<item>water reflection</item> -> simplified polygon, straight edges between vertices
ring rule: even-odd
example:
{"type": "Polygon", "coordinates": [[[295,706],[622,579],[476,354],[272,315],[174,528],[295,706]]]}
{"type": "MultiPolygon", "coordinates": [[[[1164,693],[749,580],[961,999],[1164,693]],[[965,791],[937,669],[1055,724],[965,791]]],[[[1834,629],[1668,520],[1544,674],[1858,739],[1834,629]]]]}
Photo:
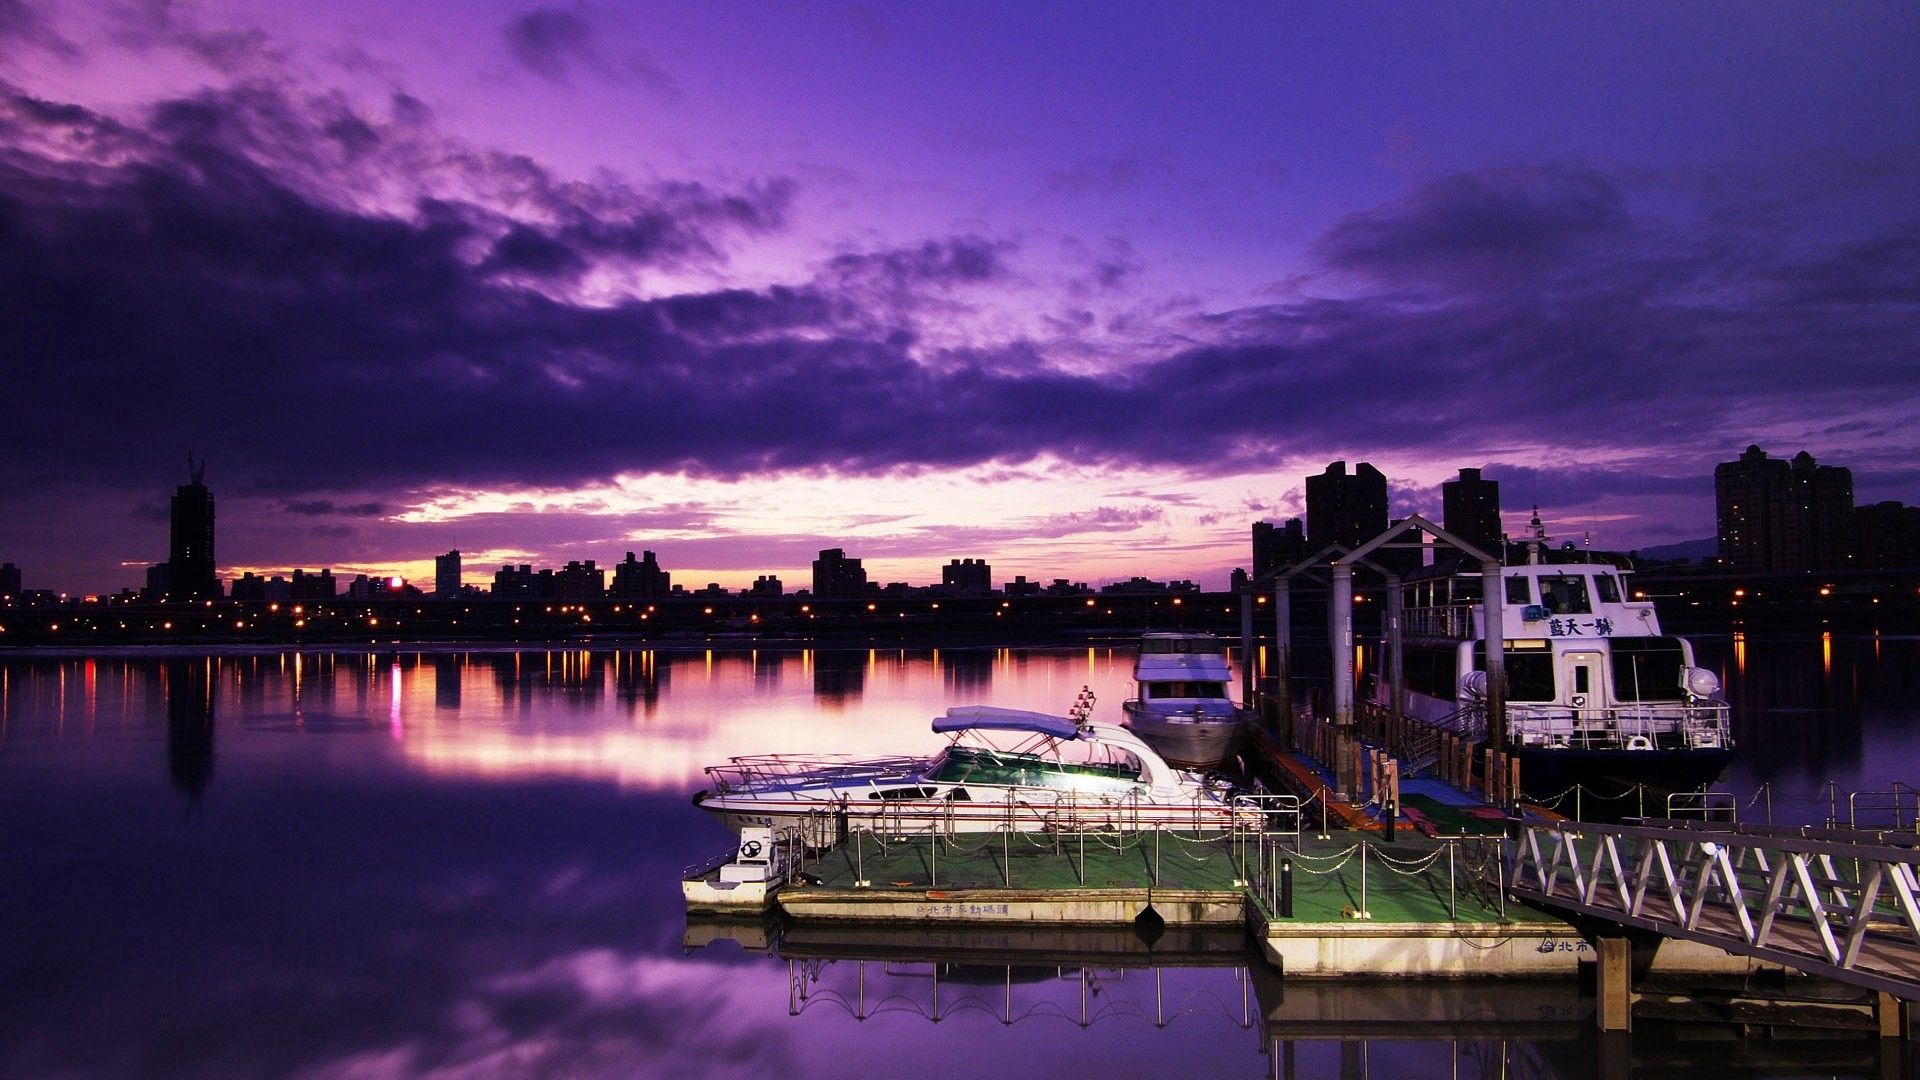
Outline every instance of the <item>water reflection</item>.
{"type": "Polygon", "coordinates": [[[825,650],[810,653],[812,670],[812,693],[821,704],[831,706],[844,704],[851,699],[857,699],[864,693],[867,672],[874,662],[872,653],[867,651],[825,650]]]}
{"type": "MultiPolygon", "coordinates": [[[[655,649],[471,649],[265,653],[150,659],[112,653],[92,658],[0,658],[0,741],[72,737],[137,728],[162,716],[180,753],[180,789],[196,799],[211,776],[211,746],[217,726],[331,735],[378,729],[394,740],[409,761],[434,772],[495,776],[577,775],[682,792],[701,786],[701,767],[736,754],[776,752],[882,754],[926,752],[939,747],[926,722],[949,705],[981,702],[1062,713],[1084,684],[1100,699],[1095,715],[1114,720],[1129,689],[1129,651],[1099,647],[1077,650],[1024,649],[671,651],[655,649]]],[[[1911,780],[1920,751],[1920,640],[1879,636],[1755,637],[1744,633],[1697,642],[1703,663],[1723,672],[1741,751],[1727,782],[1743,793],[1771,781],[1787,805],[1835,783],[1842,788],[1880,788],[1911,780]]]]}
{"type": "MultiPolygon", "coordinates": [[[[705,765],[731,754],[770,751],[884,753],[938,746],[927,719],[965,699],[1060,712],[1089,683],[1110,720],[1127,694],[1131,653],[1101,647],[1056,650],[739,651],[485,649],[3,657],[0,661],[0,1075],[700,1075],[897,1076],[901,1074],[1451,1075],[1594,1076],[1601,1058],[1589,1035],[1565,1039],[1541,1024],[1583,1023],[1577,986],[1459,987],[1403,981],[1365,986],[1276,983],[1260,962],[1172,930],[1150,948],[1130,935],[1048,942],[997,930],[995,942],[953,942],[918,931],[904,944],[809,931],[684,954],[678,870],[715,852],[724,834],[686,802],[705,765]],[[829,997],[858,1002],[863,963],[876,996],[851,1012],[829,997]],[[807,1007],[795,1013],[793,971],[804,967],[807,1007]]],[[[1767,780],[1815,799],[1828,776],[1863,788],[1910,778],[1920,747],[1920,641],[1814,637],[1703,642],[1703,654],[1728,671],[1742,745],[1735,786],[1767,780]]],[[[1632,1053],[1650,1072],[1757,1059],[1771,1044],[1681,1058],[1636,1034],[1632,1053]]],[[[1856,1074],[1851,1059],[1819,1072],[1856,1074]]]]}
{"type": "Polygon", "coordinates": [[[215,700],[211,677],[213,661],[205,659],[174,659],[166,662],[161,674],[166,703],[167,725],[167,760],[169,777],[174,788],[187,797],[189,813],[198,807],[212,779],[214,768],[215,700]]]}

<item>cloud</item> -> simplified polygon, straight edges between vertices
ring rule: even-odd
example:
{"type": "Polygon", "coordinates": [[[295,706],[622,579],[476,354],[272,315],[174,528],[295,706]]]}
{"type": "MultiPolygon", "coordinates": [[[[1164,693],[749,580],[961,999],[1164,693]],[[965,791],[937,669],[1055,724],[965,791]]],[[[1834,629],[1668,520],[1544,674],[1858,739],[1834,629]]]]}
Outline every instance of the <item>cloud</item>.
{"type": "Polygon", "coordinates": [[[1484,459],[1487,446],[1521,447],[1546,460],[1614,460],[1623,448],[1662,447],[1672,475],[1694,475],[1762,430],[1838,416],[1899,417],[1918,411],[1915,230],[1892,226],[1861,242],[1759,249],[1725,236],[1677,235],[1633,216],[1619,180],[1575,166],[1476,170],[1432,179],[1404,199],[1342,218],[1319,241],[1303,287],[1271,304],[1142,317],[1151,345],[1115,361],[1088,362],[1069,348],[1091,321],[1056,318],[1063,345],[953,328],[958,295],[1022,286],[1016,244],[969,233],[869,250],[843,248],[798,282],[641,290],[607,284],[638,268],[696,272],[787,226],[796,189],[782,178],[735,186],[559,177],[535,160],[452,139],[406,94],[367,109],[336,95],[255,79],[160,102],[124,119],[8,89],[0,108],[0,307],[18,314],[0,349],[18,399],[0,437],[11,487],[81,482],[139,487],[172,481],[177,447],[203,447],[237,491],[292,505],[335,499],[344,507],[442,487],[559,488],[625,475],[896,474],[970,466],[1016,468],[1039,459],[1233,476],[1355,447],[1394,465],[1484,459]]]}
{"type": "Polygon", "coordinates": [[[857,281],[897,288],[924,286],[947,287],[982,283],[1002,277],[1007,272],[1003,259],[1012,246],[972,236],[963,236],[938,241],[930,240],[916,246],[869,252],[855,252],[838,255],[826,262],[826,274],[847,281],[857,281]]]}
{"type": "Polygon", "coordinates": [[[78,52],[70,41],[55,30],[36,6],[28,0],[0,0],[0,42],[13,42],[40,47],[58,55],[71,58],[78,52]]]}
{"type": "Polygon", "coordinates": [[[636,78],[663,97],[678,98],[678,86],[665,72],[643,56],[632,52],[616,62],[603,50],[596,26],[577,9],[539,8],[521,13],[510,20],[502,31],[509,53],[522,67],[550,83],[567,87],[574,72],[586,72],[617,83],[636,78]]]}
{"type": "Polygon", "coordinates": [[[327,499],[292,500],[283,505],[287,513],[302,516],[331,516],[376,517],[384,515],[387,511],[386,504],[376,501],[348,504],[339,504],[327,499]]]}
{"type": "Polygon", "coordinates": [[[1315,245],[1327,267],[1397,284],[1416,283],[1444,286],[1511,285],[1552,273],[1603,241],[1618,238],[1630,225],[1624,199],[1613,182],[1591,171],[1536,167],[1512,167],[1459,173],[1432,179],[1401,201],[1343,217],[1315,245]]]}

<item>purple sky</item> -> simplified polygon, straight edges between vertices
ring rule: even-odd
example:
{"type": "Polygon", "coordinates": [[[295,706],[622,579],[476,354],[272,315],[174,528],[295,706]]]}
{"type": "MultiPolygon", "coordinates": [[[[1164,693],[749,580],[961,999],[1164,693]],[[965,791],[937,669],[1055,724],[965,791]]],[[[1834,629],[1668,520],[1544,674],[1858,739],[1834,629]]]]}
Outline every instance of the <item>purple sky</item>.
{"type": "Polygon", "coordinates": [[[949,557],[987,557],[1003,578],[1189,576],[1215,588],[1246,558],[1249,523],[1302,512],[1302,477],[1336,458],[1372,460],[1393,482],[1396,508],[1438,514],[1437,484],[1463,465],[1489,469],[1516,529],[1536,501],[1559,535],[1625,549],[1711,535],[1711,468],[1751,443],[1853,467],[1859,500],[1920,499],[1920,8],[1894,4],[1564,5],[680,5],[56,3],[0,0],[0,455],[0,558],[22,564],[30,587],[109,591],[165,555],[165,503],[190,449],[211,459],[222,569],[427,572],[433,553],[459,547],[476,582],[502,561],[602,560],[650,547],[682,583],[743,585],[765,571],[800,586],[816,548],[843,545],[881,580],[930,581],[949,557]]]}

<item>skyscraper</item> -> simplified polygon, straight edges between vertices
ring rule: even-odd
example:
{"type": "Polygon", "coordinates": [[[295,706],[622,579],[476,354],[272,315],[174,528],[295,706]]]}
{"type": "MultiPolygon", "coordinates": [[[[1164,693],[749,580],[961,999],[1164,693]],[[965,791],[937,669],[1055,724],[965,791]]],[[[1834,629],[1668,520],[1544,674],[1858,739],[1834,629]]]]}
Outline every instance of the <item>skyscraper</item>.
{"type": "Polygon", "coordinates": [[[1307,553],[1307,543],[1303,524],[1299,518],[1290,518],[1282,526],[1266,521],[1255,522],[1252,526],[1252,575],[1256,578],[1293,565],[1304,559],[1307,553]]]}
{"type": "Polygon", "coordinates": [[[614,598],[629,599],[655,599],[668,596],[671,592],[670,574],[660,568],[653,551],[647,550],[642,559],[636,560],[632,551],[626,552],[624,561],[615,565],[610,593],[614,598]]]}
{"type": "Polygon", "coordinates": [[[11,561],[0,566],[0,599],[19,597],[22,592],[22,573],[11,561]]]}
{"type": "Polygon", "coordinates": [[[991,594],[991,571],[986,559],[952,559],[942,570],[942,584],[952,595],[960,597],[983,597],[991,594]]]}
{"type": "Polygon", "coordinates": [[[443,598],[458,597],[462,587],[462,569],[460,552],[456,549],[435,558],[435,596],[443,598]]]}
{"type": "Polygon", "coordinates": [[[846,558],[843,549],[822,549],[813,564],[813,596],[818,599],[857,599],[865,595],[867,583],[866,574],[859,559],[846,558]]]}
{"type": "Polygon", "coordinates": [[[1333,461],[1321,475],[1306,477],[1307,529],[1307,548],[1316,551],[1334,543],[1353,549],[1389,527],[1387,483],[1384,475],[1367,462],[1360,462],[1350,476],[1347,472],[1346,461],[1333,461]]]}
{"type": "Polygon", "coordinates": [[[190,601],[219,598],[222,590],[215,574],[214,538],[215,528],[214,498],[204,483],[205,461],[196,463],[189,453],[189,483],[177,488],[171,503],[171,540],[167,586],[172,599],[190,601]]]}
{"type": "Polygon", "coordinates": [[[1756,445],[1751,445],[1737,460],[1719,464],[1715,471],[1716,510],[1720,556],[1729,569],[1740,572],[1777,573],[1844,568],[1852,563],[1855,515],[1850,469],[1818,465],[1811,454],[1803,450],[1790,461],[1771,458],[1756,445]]]}
{"type": "Polygon", "coordinates": [[[1501,554],[1502,535],[1498,481],[1484,480],[1479,468],[1461,468],[1457,478],[1442,483],[1443,520],[1442,525],[1447,531],[1497,557],[1501,554]]]}

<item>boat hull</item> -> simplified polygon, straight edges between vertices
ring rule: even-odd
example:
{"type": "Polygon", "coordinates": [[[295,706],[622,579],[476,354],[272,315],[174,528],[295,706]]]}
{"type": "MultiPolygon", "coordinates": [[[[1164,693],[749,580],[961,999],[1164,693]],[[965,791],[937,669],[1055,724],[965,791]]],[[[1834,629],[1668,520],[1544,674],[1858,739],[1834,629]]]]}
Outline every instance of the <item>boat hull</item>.
{"type": "Polygon", "coordinates": [[[1129,800],[1062,802],[1053,804],[1017,802],[1010,812],[1006,803],[935,800],[891,800],[879,807],[826,799],[741,797],[702,792],[693,805],[718,817],[723,825],[736,833],[748,827],[770,827],[779,832],[797,830],[810,848],[818,849],[843,841],[852,831],[865,830],[884,835],[908,835],[1013,832],[1121,831],[1155,829],[1202,832],[1232,829],[1235,811],[1219,802],[1156,804],[1129,800]]]}
{"type": "Polygon", "coordinates": [[[1542,802],[1570,816],[1578,810],[1583,817],[1667,816],[1666,794],[1694,792],[1712,785],[1721,775],[1733,758],[1733,749],[1586,750],[1571,748],[1522,748],[1515,751],[1521,770],[1520,787],[1528,799],[1542,802]],[[1577,799],[1572,789],[1580,788],[1577,799]]]}
{"type": "Polygon", "coordinates": [[[1243,717],[1167,718],[1157,716],[1129,707],[1126,711],[1125,724],[1169,763],[1183,769],[1202,771],[1216,768],[1234,757],[1245,741],[1247,725],[1243,717]]]}

